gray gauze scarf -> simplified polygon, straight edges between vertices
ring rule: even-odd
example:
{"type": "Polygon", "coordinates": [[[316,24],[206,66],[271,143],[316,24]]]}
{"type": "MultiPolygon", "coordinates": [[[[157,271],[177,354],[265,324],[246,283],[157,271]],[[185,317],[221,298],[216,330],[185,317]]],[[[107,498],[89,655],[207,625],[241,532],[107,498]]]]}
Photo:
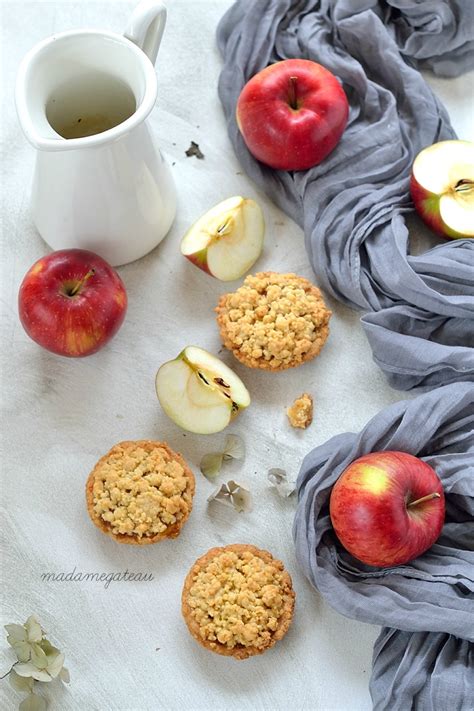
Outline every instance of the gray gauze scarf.
{"type": "Polygon", "coordinates": [[[427,389],[452,382],[474,380],[474,240],[446,241],[417,256],[409,254],[409,234],[403,217],[413,209],[409,193],[409,178],[412,162],[421,149],[435,142],[456,137],[446,112],[416,68],[427,68],[442,76],[454,76],[474,65],[473,36],[474,0],[238,0],[222,18],[216,35],[224,60],[218,91],[227,117],[230,139],[245,170],[272,199],[304,228],[307,251],[319,284],[344,303],[367,312],[361,319],[376,361],[393,387],[406,390],[419,386],[427,389]],[[295,56],[320,62],[341,80],[351,106],[348,126],[338,146],[321,165],[304,172],[273,171],[254,159],[245,146],[235,121],[235,108],[239,92],[250,77],[270,63],[295,56]]]}
{"type": "Polygon", "coordinates": [[[375,710],[398,711],[466,711],[473,708],[474,690],[474,442],[474,385],[470,383],[454,383],[424,394],[413,400],[396,403],[375,416],[359,434],[348,433],[336,436],[306,455],[297,481],[299,500],[293,531],[298,559],[308,579],[337,611],[351,618],[384,626],[374,648],[373,667],[370,688],[375,710]],[[446,496],[446,519],[440,538],[428,551],[408,564],[388,569],[376,569],[358,562],[339,544],[332,528],[328,508],[331,488],[345,468],[355,459],[367,453],[382,450],[406,451],[420,457],[434,468],[441,479],[446,496]]]}

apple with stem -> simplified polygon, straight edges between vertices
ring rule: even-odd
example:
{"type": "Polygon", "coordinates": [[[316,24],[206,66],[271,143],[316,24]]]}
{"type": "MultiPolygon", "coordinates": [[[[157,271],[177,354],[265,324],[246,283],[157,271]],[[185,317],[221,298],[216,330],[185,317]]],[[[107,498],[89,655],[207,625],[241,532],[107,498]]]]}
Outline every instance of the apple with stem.
{"type": "Polygon", "coordinates": [[[425,462],[411,454],[395,451],[372,452],[357,459],[348,466],[335,483],[330,496],[330,518],[337,537],[347,551],[360,561],[370,566],[385,567],[405,564],[430,548],[440,535],[444,523],[445,509],[444,492],[439,478],[434,470],[425,462]]]}
{"type": "Polygon", "coordinates": [[[440,236],[453,239],[474,237],[474,142],[458,140],[448,140],[436,143],[422,150],[417,156],[413,164],[410,185],[411,196],[416,209],[426,224],[440,236]]]}
{"type": "Polygon", "coordinates": [[[265,227],[262,210],[258,204],[252,199],[235,196],[220,202],[194,223],[185,235],[181,243],[181,253],[197,266],[218,279],[224,281],[230,281],[240,278],[250,269],[262,252],[265,227]]]}
{"type": "Polygon", "coordinates": [[[26,274],[20,287],[18,300],[20,320],[27,334],[42,347],[56,354],[69,357],[80,357],[94,354],[113,337],[123,323],[127,307],[127,296],[124,284],[115,270],[99,256],[87,250],[70,249],[53,252],[37,261],[26,274]]]}
{"type": "Polygon", "coordinates": [[[283,170],[306,170],[322,162],[337,145],[347,124],[349,109],[347,98],[337,78],[329,71],[318,63],[304,59],[289,59],[270,65],[252,77],[243,88],[237,102],[236,116],[238,127],[249,150],[256,159],[273,168],[283,170]]]}
{"type": "Polygon", "coordinates": [[[250,396],[243,382],[226,364],[204,349],[194,346],[188,346],[174,359],[163,364],[159,369],[156,376],[156,392],[161,405],[166,413],[177,425],[190,432],[201,434],[210,434],[222,431],[236,415],[250,404],[250,396]]]}

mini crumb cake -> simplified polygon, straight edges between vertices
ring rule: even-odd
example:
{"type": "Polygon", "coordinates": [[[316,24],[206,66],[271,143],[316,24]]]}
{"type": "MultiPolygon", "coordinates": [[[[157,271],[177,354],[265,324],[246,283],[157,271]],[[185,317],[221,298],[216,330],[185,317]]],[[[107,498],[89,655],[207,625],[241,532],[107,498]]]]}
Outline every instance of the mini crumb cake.
{"type": "Polygon", "coordinates": [[[216,310],[221,337],[224,344],[245,366],[276,371],[298,366],[318,355],[328,337],[331,312],[326,306],[319,289],[306,279],[293,274],[282,274],[270,272],[262,272],[247,277],[235,292],[222,295],[216,310]]]}
{"type": "Polygon", "coordinates": [[[182,595],[182,612],[190,633],[201,645],[214,652],[241,660],[265,652],[286,634],[292,620],[295,598],[291,579],[281,561],[274,559],[270,553],[250,545],[235,544],[224,547],[213,548],[195,562],[185,580],[182,595]]]}
{"type": "Polygon", "coordinates": [[[117,444],[98,462],[88,478],[86,486],[87,509],[94,524],[104,532],[120,543],[143,545],[178,536],[191,511],[195,485],[194,475],[182,457],[163,443],[151,441],[130,441],[117,444]]]}
{"type": "Polygon", "coordinates": [[[311,395],[307,393],[304,393],[296,399],[291,407],[287,408],[287,416],[292,427],[297,428],[305,429],[312,423],[313,417],[313,399],[311,395]]]}

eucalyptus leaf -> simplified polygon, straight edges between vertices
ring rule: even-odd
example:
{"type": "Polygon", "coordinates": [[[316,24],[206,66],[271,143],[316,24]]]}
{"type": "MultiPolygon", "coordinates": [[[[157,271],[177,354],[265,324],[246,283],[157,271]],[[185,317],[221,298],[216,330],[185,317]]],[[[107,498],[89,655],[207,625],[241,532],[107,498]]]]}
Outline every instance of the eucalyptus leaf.
{"type": "Polygon", "coordinates": [[[221,468],[223,459],[223,453],[210,453],[203,456],[200,463],[200,468],[201,472],[206,478],[211,479],[215,478],[219,472],[221,468]]]}
{"type": "Polygon", "coordinates": [[[15,670],[19,676],[26,677],[31,677],[38,681],[42,681],[47,682],[51,681],[51,676],[44,670],[40,670],[30,662],[25,663],[20,663],[15,666],[15,670]]]}
{"type": "Polygon", "coordinates": [[[12,647],[15,642],[23,642],[27,641],[27,632],[24,626],[17,624],[9,624],[4,626],[4,627],[8,634],[7,641],[12,647]]]}
{"type": "Polygon", "coordinates": [[[46,701],[43,697],[33,693],[31,693],[28,697],[21,702],[19,706],[19,711],[46,711],[47,707],[46,701]]]}
{"type": "Polygon", "coordinates": [[[64,653],[60,653],[55,656],[47,666],[47,670],[53,679],[59,674],[63,666],[65,657],[64,653]]]}
{"type": "Polygon", "coordinates": [[[70,675],[69,670],[65,667],[63,667],[60,672],[59,675],[60,678],[63,682],[68,683],[70,682],[70,675]]]}
{"type": "Polygon", "coordinates": [[[40,642],[43,636],[43,632],[41,627],[38,621],[34,615],[31,615],[27,620],[24,626],[26,630],[28,637],[28,641],[32,643],[35,642],[40,642]]]}
{"type": "Polygon", "coordinates": [[[31,677],[23,677],[17,674],[14,668],[12,668],[9,674],[9,681],[11,685],[16,691],[25,692],[29,692],[33,689],[34,681],[31,677]]]}
{"type": "Polygon", "coordinates": [[[245,447],[244,442],[240,436],[233,434],[229,434],[226,438],[224,448],[223,456],[225,460],[232,459],[240,460],[245,458],[245,447]]]}

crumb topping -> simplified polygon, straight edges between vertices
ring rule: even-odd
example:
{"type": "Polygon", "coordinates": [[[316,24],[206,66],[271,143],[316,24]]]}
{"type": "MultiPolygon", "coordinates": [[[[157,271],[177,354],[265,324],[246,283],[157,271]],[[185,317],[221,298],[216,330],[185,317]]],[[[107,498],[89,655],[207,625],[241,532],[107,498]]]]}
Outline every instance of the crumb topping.
{"type": "Polygon", "coordinates": [[[279,369],[298,365],[319,353],[328,336],[328,324],[331,313],[326,306],[319,290],[305,278],[292,274],[280,274],[268,272],[248,276],[241,287],[234,292],[222,296],[217,309],[218,321],[225,344],[239,360],[252,367],[279,369]]]}
{"type": "Polygon", "coordinates": [[[311,424],[313,417],[313,399],[311,395],[307,393],[304,393],[295,400],[292,406],[287,409],[287,413],[289,421],[292,427],[305,429],[311,424]]]}
{"type": "Polygon", "coordinates": [[[114,534],[126,534],[139,537],[155,535],[161,533],[187,515],[192,505],[192,493],[189,479],[182,464],[174,458],[165,448],[158,445],[147,447],[138,441],[135,446],[127,446],[117,445],[96,468],[92,491],[93,497],[93,508],[97,516],[107,523],[114,534]]]}
{"type": "Polygon", "coordinates": [[[270,563],[250,551],[237,552],[225,550],[212,558],[205,567],[197,569],[188,596],[188,602],[192,615],[198,624],[201,638],[210,641],[216,641],[230,649],[238,645],[262,649],[268,646],[273,634],[277,630],[280,619],[288,604],[288,594],[291,590],[291,581],[281,562],[271,559],[270,563]]]}

